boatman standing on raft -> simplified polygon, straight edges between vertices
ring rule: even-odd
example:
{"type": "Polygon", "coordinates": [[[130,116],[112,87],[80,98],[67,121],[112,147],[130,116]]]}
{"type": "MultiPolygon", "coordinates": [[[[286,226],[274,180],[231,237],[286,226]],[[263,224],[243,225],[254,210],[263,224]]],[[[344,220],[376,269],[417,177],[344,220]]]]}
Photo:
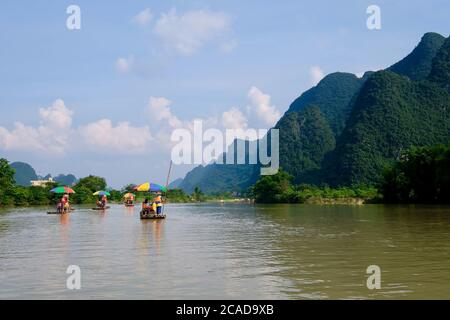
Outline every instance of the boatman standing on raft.
{"type": "Polygon", "coordinates": [[[157,208],[156,209],[156,213],[157,215],[161,215],[162,213],[163,202],[162,195],[159,191],[154,199],[154,203],[155,203],[157,208]]]}

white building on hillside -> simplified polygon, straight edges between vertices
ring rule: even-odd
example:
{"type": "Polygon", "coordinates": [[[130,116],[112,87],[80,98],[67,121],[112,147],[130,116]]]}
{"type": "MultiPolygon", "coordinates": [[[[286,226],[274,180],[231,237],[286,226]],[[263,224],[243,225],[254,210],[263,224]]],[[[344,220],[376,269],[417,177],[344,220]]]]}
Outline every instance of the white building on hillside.
{"type": "Polygon", "coordinates": [[[47,185],[56,182],[51,178],[47,179],[49,180],[32,180],[31,182],[31,186],[36,187],[46,187],[47,185]]]}

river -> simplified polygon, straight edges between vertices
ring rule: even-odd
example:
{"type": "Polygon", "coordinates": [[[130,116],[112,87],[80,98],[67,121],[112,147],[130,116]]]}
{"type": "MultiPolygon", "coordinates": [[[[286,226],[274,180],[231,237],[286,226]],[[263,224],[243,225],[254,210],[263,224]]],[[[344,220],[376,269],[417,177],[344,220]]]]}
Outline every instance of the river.
{"type": "Polygon", "coordinates": [[[73,213],[62,216],[46,215],[47,208],[3,209],[0,213],[0,299],[242,299],[450,299],[450,206],[402,206],[368,205],[363,206],[277,205],[265,206],[242,204],[173,204],[165,207],[168,218],[164,221],[140,221],[138,210],[115,205],[104,213],[80,207],[73,213]],[[381,290],[369,290],[366,284],[367,279],[366,268],[375,264],[381,268],[381,290]],[[67,269],[69,265],[78,265],[81,271],[81,290],[66,289],[67,269]]]}

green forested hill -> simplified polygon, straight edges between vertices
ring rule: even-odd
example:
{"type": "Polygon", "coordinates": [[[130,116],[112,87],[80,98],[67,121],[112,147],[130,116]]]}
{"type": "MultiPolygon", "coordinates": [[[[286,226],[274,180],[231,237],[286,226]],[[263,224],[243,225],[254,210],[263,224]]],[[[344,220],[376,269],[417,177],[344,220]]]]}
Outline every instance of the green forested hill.
{"type": "MultiPolygon", "coordinates": [[[[10,164],[10,167],[14,169],[15,173],[14,177],[17,185],[22,186],[30,186],[32,180],[44,179],[45,180],[52,178],[50,174],[44,177],[38,176],[35,170],[32,166],[27,163],[21,162],[15,162],[10,164]]],[[[54,178],[54,181],[62,185],[72,185],[78,180],[75,176],[71,174],[66,175],[60,174],[54,178]]]]}
{"type": "MultiPolygon", "coordinates": [[[[378,182],[384,168],[395,160],[401,152],[412,146],[428,146],[440,143],[446,143],[450,138],[450,39],[435,33],[427,33],[422,38],[419,44],[408,56],[385,71],[366,73],[362,79],[347,73],[334,73],[327,76],[315,87],[307,91],[294,101],[287,112],[279,121],[276,126],[280,131],[280,164],[285,171],[294,176],[297,182],[338,185],[361,184],[373,184],[378,182]]],[[[182,188],[189,191],[199,184],[204,192],[233,191],[240,190],[253,184],[259,177],[259,166],[213,165],[195,169],[185,177],[182,188]]]]}
{"type": "Polygon", "coordinates": [[[342,136],[338,139],[336,149],[327,158],[323,167],[323,172],[327,182],[333,185],[366,184],[373,184],[378,182],[384,168],[399,156],[401,152],[413,146],[423,146],[446,143],[450,136],[450,94],[436,84],[427,81],[413,82],[407,78],[389,71],[380,71],[371,76],[361,90],[342,136]]]}
{"type": "Polygon", "coordinates": [[[450,89],[450,38],[449,36],[436,55],[433,61],[433,65],[430,74],[428,78],[429,80],[447,88],[450,89]]]}
{"type": "MultiPolygon", "coordinates": [[[[280,165],[298,180],[318,168],[324,154],[334,148],[335,138],[342,130],[346,119],[350,114],[349,104],[370,74],[370,71],[362,78],[358,78],[353,74],[337,72],[327,76],[316,86],[306,92],[292,103],[288,111],[279,121],[275,127],[280,130],[280,165]]],[[[208,193],[213,193],[225,191],[242,191],[254,184],[259,178],[260,167],[256,165],[214,165],[200,166],[188,173],[180,186],[186,192],[193,192],[196,186],[208,193]]]]}
{"type": "Polygon", "coordinates": [[[196,187],[209,194],[218,193],[226,191],[244,191],[255,183],[259,177],[259,166],[255,165],[235,165],[211,164],[210,165],[197,167],[188,173],[179,187],[185,192],[192,193],[196,187]]]}
{"type": "Polygon", "coordinates": [[[320,168],[322,160],[327,153],[334,149],[335,145],[335,138],[333,133],[330,128],[328,123],[320,109],[314,106],[305,108],[298,112],[291,112],[286,114],[278,123],[276,128],[280,130],[280,164],[282,168],[293,176],[296,180],[300,180],[302,176],[306,175],[320,168]]]}
{"type": "Polygon", "coordinates": [[[34,169],[29,164],[22,162],[15,162],[10,164],[10,167],[14,169],[15,171],[14,178],[17,184],[21,186],[30,186],[31,184],[31,180],[37,180],[37,175],[34,169]]]}
{"type": "Polygon", "coordinates": [[[352,74],[348,73],[337,72],[328,75],[320,81],[318,85],[310,89],[304,93],[291,104],[287,113],[298,112],[309,106],[315,106],[320,109],[335,135],[339,135],[345,126],[345,122],[351,111],[349,107],[351,99],[359,90],[365,79],[365,76],[361,79],[352,74]]]}
{"type": "Polygon", "coordinates": [[[70,186],[74,185],[76,183],[77,179],[73,174],[63,175],[65,174],[60,174],[54,178],[54,182],[55,180],[59,185],[70,186]]]}
{"type": "Polygon", "coordinates": [[[439,34],[430,32],[425,34],[415,49],[406,57],[389,68],[388,70],[408,77],[412,80],[423,80],[427,78],[431,71],[433,59],[445,41],[445,37],[439,34]]]}

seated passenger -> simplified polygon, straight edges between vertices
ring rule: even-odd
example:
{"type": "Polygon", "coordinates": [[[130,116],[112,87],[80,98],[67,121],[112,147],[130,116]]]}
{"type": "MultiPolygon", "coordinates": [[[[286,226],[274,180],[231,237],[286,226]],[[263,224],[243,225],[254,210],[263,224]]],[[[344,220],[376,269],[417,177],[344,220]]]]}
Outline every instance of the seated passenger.
{"type": "Polygon", "coordinates": [[[149,199],[146,198],[142,204],[142,213],[145,214],[149,214],[150,212],[150,206],[149,199]]]}
{"type": "Polygon", "coordinates": [[[70,205],[68,195],[64,195],[61,200],[61,212],[69,212],[70,210],[70,205]]]}

